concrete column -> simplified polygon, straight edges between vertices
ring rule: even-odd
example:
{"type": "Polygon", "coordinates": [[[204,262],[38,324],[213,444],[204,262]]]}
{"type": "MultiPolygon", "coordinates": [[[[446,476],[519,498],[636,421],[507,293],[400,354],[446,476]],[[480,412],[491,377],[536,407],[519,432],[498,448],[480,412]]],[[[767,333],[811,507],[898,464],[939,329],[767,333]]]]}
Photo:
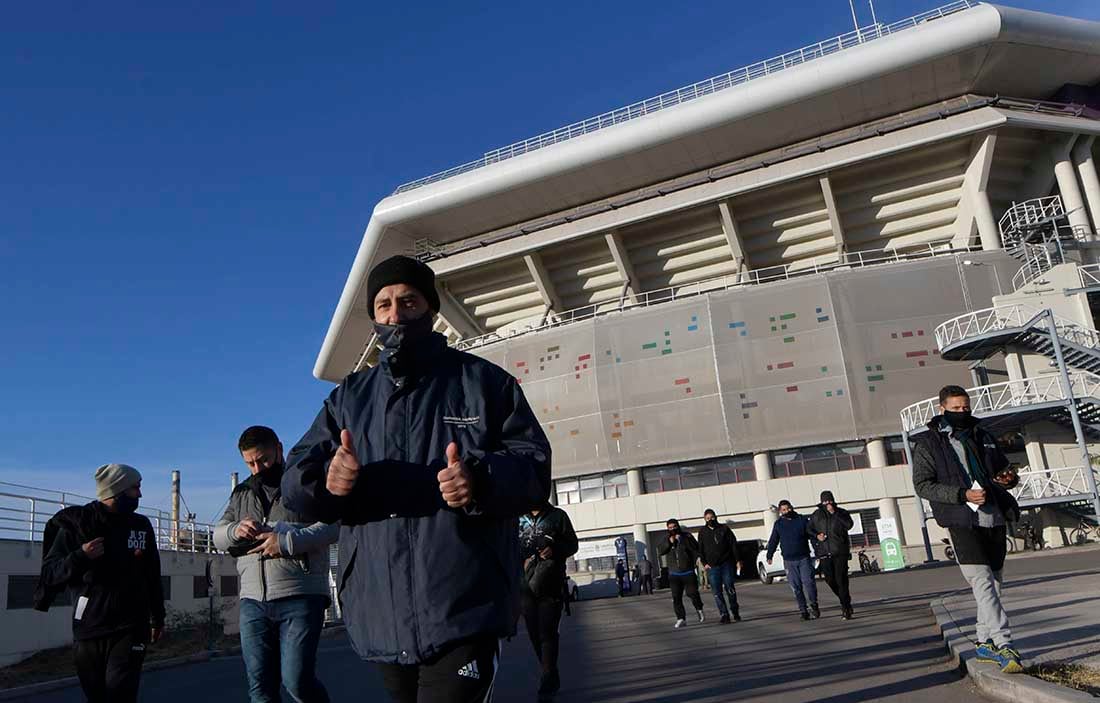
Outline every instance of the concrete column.
{"type": "Polygon", "coordinates": [[[1075,227],[1083,227],[1091,230],[1090,222],[1085,205],[1077,179],[1077,173],[1071,157],[1071,152],[1077,135],[1072,135],[1069,139],[1055,144],[1051,153],[1051,157],[1054,164],[1054,173],[1065,210],[1067,211],[1070,224],[1075,227]]]}
{"type": "Polygon", "coordinates": [[[764,530],[761,538],[766,542],[770,537],[774,525],[778,518],[777,512],[769,507],[761,512],[763,520],[764,530]]]}
{"type": "Polygon", "coordinates": [[[868,440],[866,444],[866,449],[871,468],[879,468],[889,466],[889,461],[887,456],[886,445],[884,439],[878,438],[868,440]]]}
{"type": "Polygon", "coordinates": [[[1088,210],[1092,221],[1094,234],[1100,226],[1100,182],[1092,152],[1095,136],[1081,136],[1075,145],[1072,153],[1088,210]]]}
{"type": "MultiPolygon", "coordinates": [[[[649,558],[652,553],[649,543],[648,532],[644,524],[635,524],[633,527],[634,551],[634,558],[632,564],[644,557],[649,558]]],[[[655,561],[651,557],[649,561],[655,561]]]]}
{"type": "Polygon", "coordinates": [[[878,501],[878,505],[880,514],[880,518],[893,518],[898,526],[899,538],[903,546],[906,544],[904,528],[901,519],[898,503],[896,498],[883,498],[878,501]]]}
{"type": "Polygon", "coordinates": [[[993,214],[987,192],[989,178],[996,141],[996,134],[992,132],[975,138],[972,156],[964,178],[967,191],[966,195],[971,207],[972,214],[983,250],[998,250],[1002,248],[999,230],[993,214]]]}
{"type": "Polygon", "coordinates": [[[645,495],[644,486],[640,469],[628,469],[626,473],[629,493],[631,497],[645,495]]]}
{"type": "Polygon", "coordinates": [[[766,451],[755,453],[753,457],[756,476],[757,480],[769,480],[773,477],[770,453],[766,451]]]}
{"type": "Polygon", "coordinates": [[[1000,233],[992,210],[987,191],[983,190],[972,194],[975,220],[978,228],[980,241],[984,251],[1002,249],[1000,233]]]}

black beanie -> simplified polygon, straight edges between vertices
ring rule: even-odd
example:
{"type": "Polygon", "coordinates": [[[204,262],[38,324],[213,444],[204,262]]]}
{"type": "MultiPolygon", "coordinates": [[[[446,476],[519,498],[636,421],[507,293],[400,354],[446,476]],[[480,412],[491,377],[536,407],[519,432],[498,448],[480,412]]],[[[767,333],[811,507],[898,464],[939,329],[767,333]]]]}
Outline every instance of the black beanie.
{"type": "Polygon", "coordinates": [[[836,503],[833,493],[830,491],[826,490],[821,492],[820,497],[820,503],[831,502],[836,503]]]}
{"type": "Polygon", "coordinates": [[[439,297],[435,287],[435,275],[433,270],[425,264],[410,257],[398,255],[385,260],[376,265],[371,271],[368,278],[368,309],[373,320],[375,299],[380,290],[389,285],[404,284],[414,287],[424,296],[433,312],[438,312],[440,307],[439,297]]]}

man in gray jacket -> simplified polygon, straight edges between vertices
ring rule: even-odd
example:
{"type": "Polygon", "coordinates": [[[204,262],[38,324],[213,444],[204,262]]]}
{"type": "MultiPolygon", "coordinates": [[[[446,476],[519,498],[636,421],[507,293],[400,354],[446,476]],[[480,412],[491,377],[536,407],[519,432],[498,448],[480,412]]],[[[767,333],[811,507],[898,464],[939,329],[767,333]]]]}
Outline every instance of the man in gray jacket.
{"type": "Polygon", "coordinates": [[[339,526],[318,522],[312,524],[283,505],[280,487],[284,466],[283,448],[273,429],[255,425],[243,431],[238,447],[252,475],[237,486],[215,531],[215,546],[235,556],[240,580],[240,629],[242,650],[252,703],[279,703],[281,683],[295,703],[328,703],[327,691],[315,675],[316,653],[329,599],[329,546],[339,538],[339,526]]]}

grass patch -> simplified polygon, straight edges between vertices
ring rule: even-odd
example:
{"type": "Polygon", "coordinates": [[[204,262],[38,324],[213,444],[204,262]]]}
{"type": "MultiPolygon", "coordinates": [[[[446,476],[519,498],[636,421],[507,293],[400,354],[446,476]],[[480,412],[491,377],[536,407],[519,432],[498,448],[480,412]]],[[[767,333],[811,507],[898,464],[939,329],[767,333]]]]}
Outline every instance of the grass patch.
{"type": "MultiPolygon", "coordinates": [[[[10,666],[0,668],[0,690],[69,677],[76,675],[71,646],[41,651],[22,661],[10,666]]],[[[179,629],[167,630],[159,642],[148,647],[145,663],[197,654],[208,650],[208,627],[185,627],[179,629]]],[[[213,642],[213,649],[218,650],[239,645],[239,639],[235,636],[222,635],[213,642]]]]}
{"type": "Polygon", "coordinates": [[[1046,681],[1070,688],[1088,693],[1095,696],[1100,696],[1100,670],[1075,664],[1056,663],[1051,663],[1034,665],[1026,670],[1028,674],[1046,681]]]}

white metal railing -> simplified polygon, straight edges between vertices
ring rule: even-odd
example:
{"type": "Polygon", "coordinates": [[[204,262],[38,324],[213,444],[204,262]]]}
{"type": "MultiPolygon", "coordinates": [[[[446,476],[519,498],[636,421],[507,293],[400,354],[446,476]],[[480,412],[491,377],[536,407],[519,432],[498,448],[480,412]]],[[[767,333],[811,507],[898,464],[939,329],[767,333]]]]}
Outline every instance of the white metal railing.
{"type": "Polygon", "coordinates": [[[1089,264],[1091,265],[1079,266],[1077,270],[1079,275],[1080,284],[1082,288],[1096,286],[1100,286],[1100,264],[1089,264]]]}
{"type": "Polygon", "coordinates": [[[796,66],[918,26],[927,22],[977,6],[973,0],[957,0],[941,7],[889,24],[878,24],[863,28],[759,62],[614,110],[485,153],[481,158],[399,186],[394,194],[405,192],[495,163],[654,113],[728,88],[771,75],[796,66]]]}
{"type": "MultiPolygon", "coordinates": [[[[891,263],[978,251],[980,247],[951,248],[949,244],[937,246],[931,244],[907,251],[887,250],[848,253],[831,263],[798,263],[747,271],[706,280],[637,294],[632,300],[628,295],[616,300],[593,304],[550,315],[528,326],[504,331],[497,331],[457,341],[453,347],[462,350],[468,350],[530,333],[574,323],[613,313],[735,288],[781,281],[843,269],[858,268],[876,264],[891,263]]],[[[359,359],[364,360],[369,356],[369,346],[359,359]]]]}
{"type": "Polygon", "coordinates": [[[1028,253],[1028,257],[1025,263],[1014,275],[1012,281],[1013,290],[1017,291],[1039,278],[1054,266],[1054,262],[1048,255],[1031,257],[1028,253]]]}
{"type": "MultiPolygon", "coordinates": [[[[1025,469],[1019,472],[1019,485],[1011,491],[1018,501],[1037,500],[1087,494],[1091,493],[1083,466],[1052,469],[1025,469]]],[[[1100,472],[1093,468],[1094,475],[1100,483],[1100,472]]]]}
{"type": "MultiPolygon", "coordinates": [[[[1058,375],[1024,379],[968,389],[973,414],[978,417],[991,413],[1045,403],[1065,402],[1070,396],[1062,381],[1062,376],[1058,375]]],[[[902,429],[907,432],[924,427],[938,413],[939,397],[933,397],[908,406],[901,411],[902,429]]],[[[1071,395],[1076,398],[1091,398],[1100,403],[1100,376],[1088,372],[1078,371],[1069,374],[1071,395]]]]}
{"type": "MultiPolygon", "coordinates": [[[[46,524],[53,515],[64,508],[88,503],[95,499],[74,493],[46,490],[24,485],[0,481],[0,539],[40,541],[46,524]]],[[[213,525],[189,520],[172,521],[169,513],[156,509],[139,508],[139,512],[149,518],[157,537],[158,548],[163,550],[197,552],[213,552],[213,525]]]]}
{"type": "MultiPolygon", "coordinates": [[[[974,336],[982,335],[1007,329],[1022,328],[1043,312],[1039,309],[1025,304],[1013,304],[980,310],[953,318],[939,325],[935,331],[937,345],[940,350],[974,336]]],[[[1100,333],[1055,315],[1055,327],[1060,338],[1079,346],[1100,350],[1100,333]]]]}
{"type": "Polygon", "coordinates": [[[1002,237],[1003,242],[1006,247],[1011,246],[1016,240],[1018,234],[1027,227],[1048,220],[1064,217],[1066,213],[1060,195],[1032,199],[1014,204],[1004,214],[998,224],[1002,237]]]}

